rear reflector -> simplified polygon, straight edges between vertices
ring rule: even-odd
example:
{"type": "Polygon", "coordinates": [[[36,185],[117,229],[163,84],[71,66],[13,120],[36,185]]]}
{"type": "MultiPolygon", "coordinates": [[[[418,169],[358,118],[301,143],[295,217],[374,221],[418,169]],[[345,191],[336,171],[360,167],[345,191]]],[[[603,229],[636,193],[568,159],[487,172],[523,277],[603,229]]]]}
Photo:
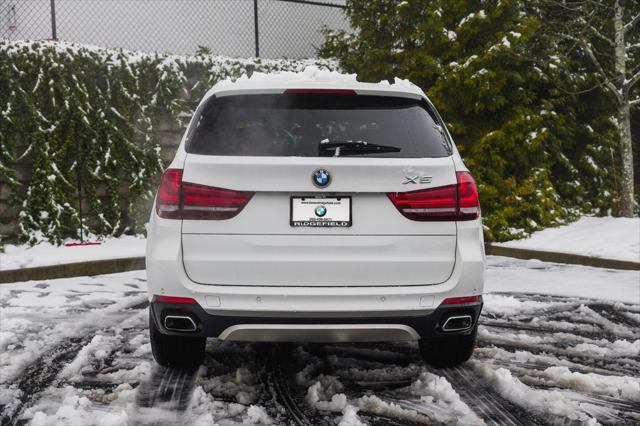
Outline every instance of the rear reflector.
{"type": "Polygon", "coordinates": [[[394,206],[408,219],[419,221],[453,221],[472,220],[479,217],[479,202],[477,189],[473,178],[469,172],[456,172],[457,184],[415,191],[387,194],[394,206]]]}
{"type": "Polygon", "coordinates": [[[197,304],[196,300],[191,298],[180,297],[170,296],[154,295],[154,299],[153,297],[154,302],[168,303],[175,304],[197,304]]]}
{"type": "Polygon", "coordinates": [[[482,302],[482,298],[481,294],[476,296],[456,297],[452,298],[448,298],[444,300],[441,304],[442,305],[451,305],[464,304],[482,302]]]}
{"type": "Polygon", "coordinates": [[[253,192],[239,191],[213,187],[182,181],[182,169],[168,169],[164,174],[159,188],[156,203],[156,212],[161,218],[196,220],[220,220],[233,218],[245,207],[254,194],[253,192]]]}
{"type": "Polygon", "coordinates": [[[288,94],[333,94],[352,95],[356,95],[356,92],[354,90],[346,89],[288,89],[283,93],[288,94]]]}

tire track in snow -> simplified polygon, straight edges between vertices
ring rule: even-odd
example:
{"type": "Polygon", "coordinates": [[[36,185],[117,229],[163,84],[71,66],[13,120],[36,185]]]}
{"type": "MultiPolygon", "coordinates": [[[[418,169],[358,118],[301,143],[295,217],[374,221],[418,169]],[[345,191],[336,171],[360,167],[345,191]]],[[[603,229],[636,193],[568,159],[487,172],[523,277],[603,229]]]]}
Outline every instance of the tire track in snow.
{"type": "Polygon", "coordinates": [[[511,426],[532,425],[545,425],[549,423],[505,399],[494,391],[485,381],[471,372],[467,366],[459,366],[451,368],[435,370],[431,370],[432,373],[445,377],[468,406],[489,425],[507,425],[511,426]]]}
{"type": "MultiPolygon", "coordinates": [[[[85,346],[91,342],[94,336],[101,332],[107,331],[110,327],[98,328],[89,327],[84,329],[82,336],[67,337],[52,348],[47,350],[34,361],[29,364],[20,372],[19,377],[6,385],[9,389],[15,389],[18,393],[17,399],[4,406],[0,406],[0,425],[15,424],[26,409],[37,402],[43,392],[49,387],[57,382],[59,373],[71,362],[85,346]]],[[[148,303],[142,302],[123,309],[127,313],[144,308],[148,303]]],[[[91,311],[87,311],[82,314],[91,314],[91,311]]]]}
{"type": "Polygon", "coordinates": [[[598,331],[590,331],[574,329],[572,330],[567,330],[559,328],[545,327],[539,327],[533,326],[527,323],[523,323],[518,321],[510,321],[482,318],[481,326],[487,327],[535,333],[547,335],[551,334],[560,333],[570,334],[586,338],[595,339],[601,339],[603,338],[613,340],[621,337],[610,332],[602,330],[598,331]]]}
{"type": "Polygon", "coordinates": [[[604,357],[600,358],[592,356],[587,352],[578,352],[571,347],[567,348],[556,347],[551,343],[546,343],[542,344],[511,341],[507,339],[482,336],[477,347],[484,348],[495,346],[511,352],[525,351],[535,355],[550,355],[566,362],[571,362],[574,364],[580,364],[586,368],[605,369],[618,375],[624,375],[637,376],[640,372],[640,361],[630,357],[617,356],[614,360],[610,357],[604,357]]]}
{"type": "Polygon", "coordinates": [[[609,304],[599,303],[592,303],[587,306],[595,312],[607,320],[611,321],[611,322],[631,329],[632,330],[637,330],[639,324],[635,321],[621,313],[620,310],[609,304]]]}
{"type": "MultiPolygon", "coordinates": [[[[594,373],[600,376],[618,377],[623,376],[636,377],[640,370],[640,360],[630,354],[623,356],[614,350],[619,341],[631,341],[639,335],[634,327],[635,321],[625,314],[635,312],[637,305],[615,304],[588,299],[538,295],[512,295],[519,300],[553,303],[548,309],[520,313],[514,316],[506,315],[483,315],[481,320],[486,332],[481,333],[479,343],[480,351],[476,352],[475,359],[485,360],[494,366],[507,369],[512,375],[531,388],[552,392],[559,391],[578,406],[580,410],[603,424],[637,424],[640,419],[639,406],[636,402],[606,395],[603,391],[589,390],[587,385],[575,387],[571,382],[553,380],[543,371],[550,367],[563,366],[572,372],[585,374],[594,373]],[[564,305],[565,311],[558,313],[555,304],[564,305]],[[492,356],[493,347],[500,351],[498,359],[492,356]],[[526,335],[536,337],[531,341],[527,341],[526,335]],[[516,334],[503,333],[515,329],[516,334]],[[554,327],[554,321],[558,321],[559,328],[554,327]],[[527,356],[533,357],[527,361],[527,356]]],[[[547,419],[555,424],[582,424],[578,421],[552,415],[547,419]]]]}
{"type": "Polygon", "coordinates": [[[193,390],[199,369],[189,369],[157,366],[151,379],[147,382],[143,383],[138,387],[137,404],[141,407],[149,408],[160,405],[164,405],[167,408],[178,410],[184,410],[188,404],[190,395],[193,390]]]}
{"type": "Polygon", "coordinates": [[[4,407],[1,407],[2,417],[0,417],[0,424],[4,425],[15,424],[24,410],[36,402],[42,392],[53,384],[61,370],[70,362],[74,359],[80,350],[92,340],[94,334],[86,334],[82,337],[77,337],[69,338],[48,351],[26,367],[20,374],[20,378],[14,381],[9,387],[18,390],[19,394],[18,400],[4,407]]]}
{"type": "Polygon", "coordinates": [[[337,376],[344,387],[344,393],[355,401],[359,408],[358,415],[365,422],[370,425],[395,425],[412,426],[428,424],[433,425],[443,425],[448,423],[439,421],[431,407],[425,406],[418,401],[414,401],[397,397],[394,392],[408,387],[420,376],[421,368],[416,370],[416,364],[423,364],[415,348],[405,344],[399,345],[391,344],[366,344],[341,346],[333,345],[324,346],[311,351],[321,358],[325,366],[324,373],[333,376],[337,376]],[[361,375],[365,376],[380,368],[397,369],[397,373],[404,372],[404,377],[382,377],[375,374],[369,380],[361,375]],[[361,405],[357,403],[367,396],[377,397],[384,404],[389,404],[389,407],[369,407],[368,404],[361,405]],[[376,364],[381,364],[372,370],[368,368],[376,364]],[[359,361],[360,365],[354,365],[354,361],[359,361]]]}
{"type": "Polygon", "coordinates": [[[285,352],[285,348],[280,344],[276,344],[267,346],[258,352],[257,356],[264,360],[260,379],[265,389],[269,391],[271,405],[275,405],[276,410],[270,409],[272,415],[281,423],[286,422],[290,424],[309,426],[325,424],[335,424],[326,419],[328,413],[322,416],[317,415],[308,407],[304,401],[304,394],[298,392],[294,393],[291,391],[298,387],[293,379],[293,376],[285,374],[282,369],[282,364],[291,364],[292,360],[289,351],[285,352]],[[286,417],[282,419],[280,407],[286,413],[286,417]]]}
{"type": "MultiPolygon", "coordinates": [[[[423,423],[417,423],[413,422],[403,419],[397,419],[392,417],[360,411],[359,410],[358,414],[361,419],[368,425],[373,426],[423,426],[423,423]]],[[[438,424],[436,423],[428,423],[431,424],[438,424]]]]}

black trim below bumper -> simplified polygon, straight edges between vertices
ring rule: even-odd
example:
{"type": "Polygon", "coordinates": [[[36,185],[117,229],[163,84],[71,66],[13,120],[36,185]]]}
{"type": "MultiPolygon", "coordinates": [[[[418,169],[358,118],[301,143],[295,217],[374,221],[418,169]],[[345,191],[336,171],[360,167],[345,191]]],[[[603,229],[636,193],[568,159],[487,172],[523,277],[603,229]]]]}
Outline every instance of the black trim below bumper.
{"type": "MultiPolygon", "coordinates": [[[[469,335],[476,324],[482,308],[482,302],[478,303],[458,305],[442,305],[429,314],[416,316],[401,316],[359,317],[355,316],[343,317],[324,317],[320,314],[316,317],[274,317],[254,315],[235,316],[208,314],[199,304],[172,304],[154,301],[150,305],[151,314],[157,328],[162,334],[207,337],[218,337],[224,330],[235,325],[252,324],[398,324],[413,328],[421,338],[428,338],[449,335],[469,335]],[[164,326],[163,320],[166,315],[189,315],[197,325],[197,330],[193,332],[176,332],[167,330],[164,326]],[[448,316],[470,314],[474,320],[473,326],[468,330],[457,332],[442,332],[441,325],[448,316]]],[[[305,342],[303,331],[301,331],[300,341],[305,342]]]]}

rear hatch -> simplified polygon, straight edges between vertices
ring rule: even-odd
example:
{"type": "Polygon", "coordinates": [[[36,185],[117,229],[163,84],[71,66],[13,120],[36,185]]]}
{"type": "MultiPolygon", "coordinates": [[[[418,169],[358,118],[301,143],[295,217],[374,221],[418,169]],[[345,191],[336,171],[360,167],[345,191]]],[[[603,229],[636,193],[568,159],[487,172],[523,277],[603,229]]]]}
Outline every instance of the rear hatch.
{"type": "Polygon", "coordinates": [[[436,188],[455,188],[456,174],[450,148],[435,115],[423,101],[405,98],[334,93],[296,93],[228,96],[209,100],[189,137],[182,176],[185,215],[182,224],[183,260],[186,272],[193,281],[204,284],[256,286],[398,286],[443,283],[450,275],[455,264],[456,222],[442,212],[447,209],[435,204],[431,217],[411,218],[411,204],[401,213],[400,202],[393,194],[436,188]]]}

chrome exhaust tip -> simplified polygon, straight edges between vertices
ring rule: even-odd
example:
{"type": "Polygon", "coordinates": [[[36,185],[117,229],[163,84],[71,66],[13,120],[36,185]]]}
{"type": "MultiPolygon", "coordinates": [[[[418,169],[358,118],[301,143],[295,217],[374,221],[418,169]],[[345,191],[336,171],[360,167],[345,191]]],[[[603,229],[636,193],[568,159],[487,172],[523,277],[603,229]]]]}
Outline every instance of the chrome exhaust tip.
{"type": "Polygon", "coordinates": [[[193,332],[197,330],[197,326],[191,317],[187,316],[167,315],[164,319],[164,325],[166,329],[171,331],[186,332],[193,332]]]}
{"type": "Polygon", "coordinates": [[[467,330],[471,328],[473,324],[473,318],[469,315],[458,315],[456,316],[451,316],[447,318],[442,327],[442,330],[448,332],[458,331],[462,331],[467,330]]]}

